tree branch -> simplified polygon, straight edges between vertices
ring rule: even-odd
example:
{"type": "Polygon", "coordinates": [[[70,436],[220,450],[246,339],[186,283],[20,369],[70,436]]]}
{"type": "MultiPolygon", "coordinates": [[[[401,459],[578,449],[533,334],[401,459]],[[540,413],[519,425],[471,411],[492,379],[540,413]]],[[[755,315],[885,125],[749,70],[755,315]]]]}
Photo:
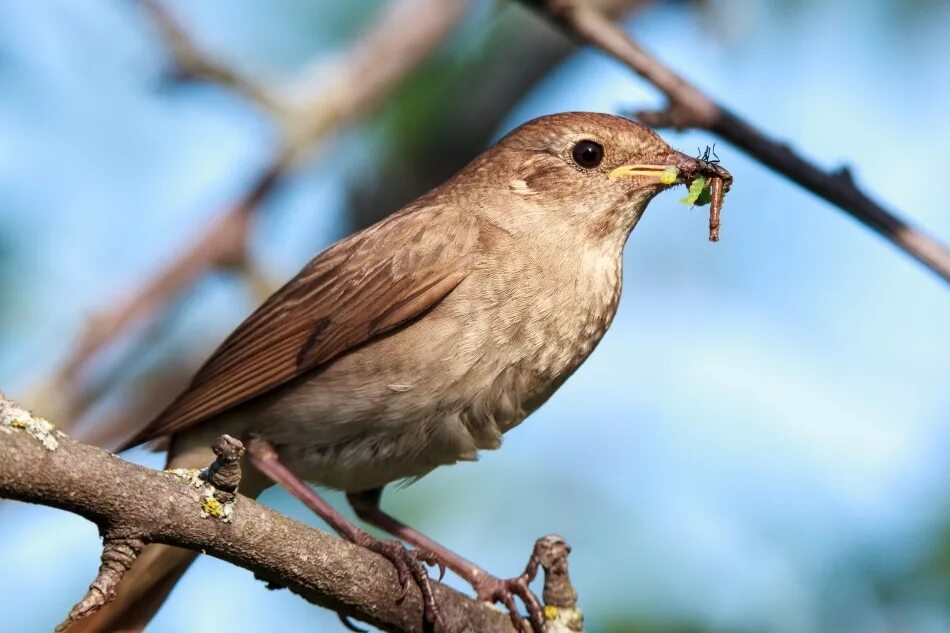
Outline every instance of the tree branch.
{"type": "Polygon", "coordinates": [[[658,127],[697,128],[709,130],[754,157],[762,163],[836,206],[884,237],[946,281],[950,283],[950,250],[944,245],[885,209],[856,186],[847,170],[828,172],[807,160],[787,145],[778,141],[713,100],[640,47],[619,25],[583,0],[520,0],[560,26],[576,38],[599,48],[630,68],[661,91],[669,101],[665,110],[640,112],[635,115],[647,124],[658,127]]]}
{"type": "MultiPolygon", "coordinates": [[[[290,519],[235,493],[243,447],[227,435],[215,441],[216,462],[203,472],[158,472],[125,461],[100,449],[74,441],[45,420],[29,413],[0,394],[0,497],[46,505],[76,513],[96,523],[104,540],[101,570],[85,596],[71,612],[64,625],[86,616],[108,602],[145,543],[162,543],[200,551],[252,571],[263,580],[293,591],[312,603],[364,621],[388,631],[422,632],[423,626],[421,594],[416,587],[399,603],[400,588],[393,565],[378,555],[290,519]]],[[[530,561],[545,568],[546,632],[580,631],[580,617],[566,573],[567,546],[559,537],[540,538],[530,561]]],[[[433,580],[432,587],[450,632],[511,633],[515,630],[509,616],[433,580]]]]}

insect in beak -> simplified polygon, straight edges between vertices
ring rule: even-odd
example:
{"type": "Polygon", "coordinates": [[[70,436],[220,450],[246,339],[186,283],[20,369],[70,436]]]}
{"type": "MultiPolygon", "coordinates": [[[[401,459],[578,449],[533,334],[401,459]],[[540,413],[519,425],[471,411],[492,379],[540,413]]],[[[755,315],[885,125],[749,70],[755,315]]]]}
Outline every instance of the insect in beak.
{"type": "Polygon", "coordinates": [[[608,174],[608,178],[635,177],[656,178],[661,185],[685,184],[688,188],[688,195],[680,201],[691,206],[699,206],[710,205],[709,218],[709,240],[715,242],[719,240],[721,210],[725,194],[729,189],[733,179],[730,173],[720,166],[717,161],[710,161],[703,158],[693,158],[675,151],[666,160],[666,164],[631,164],[617,167],[608,174]]]}

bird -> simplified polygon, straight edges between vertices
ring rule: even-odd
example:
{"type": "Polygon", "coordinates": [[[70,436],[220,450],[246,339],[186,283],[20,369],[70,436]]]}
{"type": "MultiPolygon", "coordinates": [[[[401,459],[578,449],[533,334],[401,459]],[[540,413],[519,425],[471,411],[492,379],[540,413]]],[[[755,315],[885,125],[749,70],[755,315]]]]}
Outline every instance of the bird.
{"type": "MultiPolygon", "coordinates": [[[[536,410],[576,371],[601,340],[616,314],[622,286],[622,257],[626,242],[652,199],[662,191],[700,176],[720,178],[729,188],[733,178],[720,165],[676,151],[651,129],[630,119],[604,113],[572,112],[542,116],[515,128],[446,182],[375,224],[346,237],[317,255],[248,317],[212,354],[184,391],[160,414],[119,449],[167,438],[167,468],[203,468],[213,461],[210,444],[223,433],[246,441],[249,450],[240,492],[253,498],[275,483],[287,487],[342,536],[391,560],[405,591],[414,582],[422,590],[427,626],[444,627],[429,585],[426,564],[444,565],[470,583],[480,599],[504,603],[521,626],[539,628],[540,606],[523,581],[499,579],[381,510],[381,493],[388,484],[417,480],[439,467],[476,459],[480,451],[499,449],[503,436],[536,410]],[[306,483],[344,491],[358,518],[396,536],[400,541],[377,540],[336,510],[306,483]],[[514,596],[525,602],[529,624],[514,611],[514,596]]],[[[76,623],[69,631],[142,630],[197,554],[159,544],[148,545],[119,587],[115,600],[89,619],[76,623]]]]}

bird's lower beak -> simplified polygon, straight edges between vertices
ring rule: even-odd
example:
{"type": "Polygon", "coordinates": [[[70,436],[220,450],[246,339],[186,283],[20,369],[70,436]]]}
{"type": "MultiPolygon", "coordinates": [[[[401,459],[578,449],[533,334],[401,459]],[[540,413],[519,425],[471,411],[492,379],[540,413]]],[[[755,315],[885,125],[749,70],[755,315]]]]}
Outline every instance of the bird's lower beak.
{"type": "Polygon", "coordinates": [[[659,184],[667,186],[678,184],[684,184],[689,185],[698,175],[708,179],[714,177],[720,178],[723,182],[723,190],[728,191],[733,179],[730,173],[717,163],[695,158],[674,150],[659,158],[655,163],[645,164],[630,164],[617,167],[608,174],[608,178],[613,179],[625,177],[636,177],[655,178],[659,184]]]}

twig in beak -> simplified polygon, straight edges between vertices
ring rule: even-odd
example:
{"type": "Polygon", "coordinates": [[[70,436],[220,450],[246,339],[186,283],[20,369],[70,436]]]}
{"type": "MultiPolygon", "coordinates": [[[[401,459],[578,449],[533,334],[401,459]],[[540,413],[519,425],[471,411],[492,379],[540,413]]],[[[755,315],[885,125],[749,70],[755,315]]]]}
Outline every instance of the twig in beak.
{"type": "Polygon", "coordinates": [[[717,176],[713,176],[710,180],[710,200],[709,223],[709,241],[715,242],[719,241],[720,217],[723,199],[723,181],[721,177],[717,176]]]}

